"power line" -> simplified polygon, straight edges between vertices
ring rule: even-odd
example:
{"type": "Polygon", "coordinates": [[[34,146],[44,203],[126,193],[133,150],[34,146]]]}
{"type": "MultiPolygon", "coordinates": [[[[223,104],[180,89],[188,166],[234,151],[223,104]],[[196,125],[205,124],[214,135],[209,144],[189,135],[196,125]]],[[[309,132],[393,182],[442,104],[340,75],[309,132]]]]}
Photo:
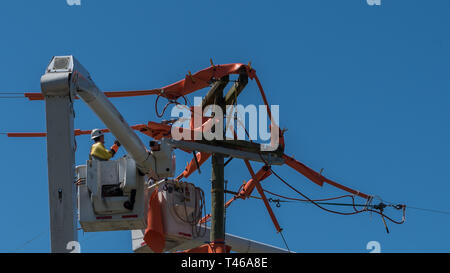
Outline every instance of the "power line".
{"type": "MultiPolygon", "coordinates": [[[[320,201],[332,200],[339,199],[346,197],[353,197],[350,195],[345,195],[337,197],[323,199],[315,200],[310,200],[294,198],[285,196],[278,194],[272,192],[267,190],[263,190],[267,193],[288,200],[275,199],[269,198],[269,202],[279,203],[280,202],[305,202],[310,203],[313,201],[319,205],[340,206],[368,207],[378,209],[380,205],[366,204],[339,203],[321,202],[320,201]]],[[[408,209],[412,209],[425,211],[433,213],[436,213],[450,215],[450,211],[436,210],[438,209],[423,208],[406,205],[408,209]]],[[[391,202],[382,201],[381,205],[382,204],[397,209],[401,209],[401,205],[396,205],[391,202]]],[[[252,198],[257,198],[256,196],[252,198]]]]}
{"type": "Polygon", "coordinates": [[[421,208],[408,206],[409,209],[412,209],[425,211],[434,213],[445,214],[450,215],[450,211],[446,211],[431,209],[425,208],[421,208]]]}
{"type": "Polygon", "coordinates": [[[0,92],[0,98],[3,99],[9,99],[14,98],[12,99],[19,98],[26,98],[25,95],[25,93],[11,92],[0,92]]]}
{"type": "MultiPolygon", "coordinates": [[[[404,205],[392,206],[398,209],[402,209],[403,213],[402,219],[401,221],[397,221],[385,215],[383,212],[384,208],[388,205],[381,203],[373,207],[375,209],[371,209],[366,206],[361,210],[357,210],[355,206],[353,206],[354,212],[345,213],[345,212],[334,211],[323,207],[319,204],[305,195],[288,183],[282,178],[272,169],[272,173],[282,182],[294,191],[296,192],[313,204],[325,211],[332,213],[343,215],[353,215],[365,212],[372,212],[378,214],[383,218],[383,223],[385,218],[392,222],[396,224],[403,224],[405,221],[405,212],[406,206],[404,205]]],[[[352,205],[354,205],[354,196],[350,196],[352,199],[352,205]]],[[[370,205],[370,201],[373,199],[369,199],[366,205],[370,205]]],[[[386,228],[387,230],[387,225],[386,228]]]]}
{"type": "Polygon", "coordinates": [[[12,252],[13,253],[24,248],[26,246],[39,238],[45,234],[49,233],[48,232],[48,230],[44,231],[43,231],[31,239],[22,244],[21,246],[10,252],[12,252]]]}
{"type": "MultiPolygon", "coordinates": [[[[347,197],[352,198],[354,197],[351,195],[345,195],[336,197],[321,199],[312,200],[289,197],[274,193],[270,191],[264,189],[264,192],[281,198],[283,199],[277,199],[269,198],[268,201],[272,203],[275,203],[277,207],[280,207],[280,203],[292,203],[296,202],[313,203],[320,205],[333,206],[354,207],[358,207],[378,209],[388,207],[394,208],[398,210],[402,209],[404,205],[396,205],[390,202],[386,202],[384,201],[377,205],[371,204],[364,204],[346,203],[324,202],[320,201],[326,201],[339,199],[347,197]]],[[[404,206],[410,209],[419,210],[428,212],[441,214],[450,215],[450,211],[446,211],[434,209],[417,207],[406,205],[404,206]]],[[[224,193],[232,194],[236,196],[240,193],[228,190],[224,193]]],[[[251,198],[258,199],[262,198],[255,196],[248,196],[251,198]]],[[[280,178],[275,172],[274,175],[280,178]]]]}
{"type": "Polygon", "coordinates": [[[24,97],[20,96],[0,96],[0,99],[24,99],[24,97]]]}

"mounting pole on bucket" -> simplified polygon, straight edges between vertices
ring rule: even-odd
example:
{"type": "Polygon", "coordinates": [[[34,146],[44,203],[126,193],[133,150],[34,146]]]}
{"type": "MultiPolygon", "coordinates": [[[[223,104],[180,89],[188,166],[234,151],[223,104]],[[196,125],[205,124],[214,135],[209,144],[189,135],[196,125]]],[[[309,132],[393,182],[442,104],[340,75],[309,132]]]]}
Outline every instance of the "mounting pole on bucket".
{"type": "Polygon", "coordinates": [[[50,219],[51,243],[51,252],[56,253],[66,253],[72,251],[69,245],[76,243],[77,239],[76,196],[76,187],[74,183],[75,177],[75,151],[74,118],[73,102],[74,94],[73,85],[70,84],[71,72],[69,68],[70,64],[70,60],[66,58],[53,61],[53,66],[48,68],[46,72],[41,78],[41,90],[45,98],[46,110],[47,144],[48,177],[49,195],[50,219]]]}

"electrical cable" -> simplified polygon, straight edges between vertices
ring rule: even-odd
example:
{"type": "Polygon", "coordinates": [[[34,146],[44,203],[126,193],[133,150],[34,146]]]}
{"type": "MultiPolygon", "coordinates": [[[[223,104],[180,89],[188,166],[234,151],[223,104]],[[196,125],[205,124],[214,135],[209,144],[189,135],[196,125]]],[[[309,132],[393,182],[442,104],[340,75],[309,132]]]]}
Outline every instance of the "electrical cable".
{"type": "Polygon", "coordinates": [[[231,160],[232,162],[233,157],[229,157],[229,159],[224,163],[224,167],[226,167],[230,162],[231,160]]]}
{"type": "MultiPolygon", "coordinates": [[[[308,200],[304,199],[300,199],[296,198],[288,197],[274,193],[270,191],[266,190],[263,190],[266,192],[272,195],[276,196],[290,200],[304,202],[311,202],[308,200]]],[[[347,197],[352,197],[352,195],[345,195],[341,196],[335,197],[323,199],[317,199],[311,201],[318,202],[329,201],[333,200],[340,199],[347,197]]]]}
{"type": "MultiPolygon", "coordinates": [[[[385,218],[392,222],[396,224],[403,224],[405,221],[405,214],[406,206],[404,205],[391,206],[397,209],[403,209],[402,221],[398,221],[394,220],[383,213],[383,204],[385,207],[385,204],[381,203],[377,206],[378,205],[371,205],[372,198],[370,198],[365,205],[359,205],[355,204],[354,195],[347,195],[321,200],[321,201],[338,199],[346,197],[351,197],[352,201],[351,207],[352,205],[354,212],[347,213],[330,210],[323,207],[318,203],[314,200],[312,200],[308,197],[297,190],[280,177],[276,172],[272,170],[272,173],[281,181],[290,188],[295,191],[307,200],[297,200],[300,201],[309,202],[326,211],[332,213],[343,215],[353,215],[358,214],[364,212],[372,212],[378,214],[382,217],[383,222],[385,225],[387,231],[389,234],[389,230],[385,222],[385,218]],[[361,206],[365,207],[361,210],[356,209],[357,206],[361,206]],[[381,211],[369,209],[369,207],[375,208],[381,211]]],[[[268,166],[269,166],[268,162],[264,159],[261,153],[259,153],[261,160],[268,166]]],[[[341,204],[336,204],[336,203],[332,205],[343,205],[341,204]]],[[[246,131],[249,138],[250,137],[246,131]]],[[[276,205],[279,206],[279,203],[276,205]]],[[[330,203],[327,204],[330,205],[330,203]]]]}
{"type": "Polygon", "coordinates": [[[161,114],[159,113],[158,108],[158,104],[159,98],[163,95],[159,94],[158,94],[156,99],[155,102],[155,110],[157,117],[162,118],[164,114],[168,107],[169,106],[172,104],[181,105],[185,105],[187,108],[187,104],[188,102],[185,96],[180,96],[184,99],[185,103],[183,104],[182,104],[177,101],[178,99],[178,98],[174,100],[168,99],[168,101],[164,107],[161,114]]]}
{"type": "Polygon", "coordinates": [[[0,99],[26,99],[25,94],[26,93],[10,92],[0,92],[0,99]]]}
{"type": "Polygon", "coordinates": [[[206,233],[207,230],[206,223],[204,227],[198,225],[198,223],[202,218],[202,209],[206,214],[205,198],[203,190],[191,183],[183,182],[178,182],[179,188],[183,194],[183,201],[184,211],[185,217],[180,216],[175,207],[175,199],[172,195],[172,211],[179,220],[190,225],[192,230],[193,236],[194,238],[201,237],[206,233]],[[190,186],[188,185],[192,185],[193,193],[189,191],[189,195],[194,194],[194,212],[191,214],[192,220],[189,219],[190,213],[189,215],[187,211],[186,196],[186,189],[190,186]],[[203,233],[201,232],[203,227],[203,233]],[[184,190],[182,186],[183,186],[184,184],[184,190]]]}
{"type": "Polygon", "coordinates": [[[325,208],[296,189],[288,183],[282,178],[273,170],[272,169],[272,173],[282,182],[294,191],[296,192],[313,204],[321,209],[331,213],[342,215],[353,215],[358,214],[364,212],[372,212],[378,214],[396,224],[403,224],[405,221],[405,212],[406,206],[404,205],[399,205],[403,212],[402,220],[400,221],[393,220],[393,219],[385,215],[382,211],[380,208],[380,212],[372,209],[369,209],[367,205],[371,204],[370,203],[368,199],[368,204],[361,210],[357,210],[354,201],[354,196],[351,196],[352,200],[352,206],[354,210],[354,212],[350,212],[348,213],[335,211],[325,208]]]}
{"type": "Polygon", "coordinates": [[[444,211],[432,209],[424,208],[413,207],[408,205],[408,209],[412,209],[425,211],[433,213],[445,214],[450,215],[450,211],[444,211]]]}
{"type": "Polygon", "coordinates": [[[29,244],[38,239],[45,234],[48,234],[48,230],[44,230],[46,231],[43,231],[31,239],[22,244],[21,246],[10,252],[13,253],[17,251],[22,249],[29,244]]]}
{"type": "Polygon", "coordinates": [[[22,99],[25,97],[17,96],[0,96],[0,99],[22,99]]]}

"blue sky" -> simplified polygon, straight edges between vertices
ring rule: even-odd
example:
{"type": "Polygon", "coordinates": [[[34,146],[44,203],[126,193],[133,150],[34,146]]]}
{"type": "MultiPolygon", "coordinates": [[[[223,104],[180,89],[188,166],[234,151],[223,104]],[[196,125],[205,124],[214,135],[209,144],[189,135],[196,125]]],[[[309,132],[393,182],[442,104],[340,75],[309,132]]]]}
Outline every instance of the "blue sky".
{"type": "MultiPolygon", "coordinates": [[[[280,105],[281,127],[288,128],[286,135],[286,152],[316,170],[324,169],[324,176],[395,203],[405,203],[410,206],[450,211],[448,167],[450,163],[449,92],[450,48],[450,2],[445,0],[382,0],[381,6],[369,6],[365,0],[239,1],[119,1],[81,0],[82,6],[68,6],[65,0],[31,1],[4,1],[0,10],[0,92],[39,92],[41,76],[53,55],[74,55],[90,72],[98,86],[105,91],[150,89],[163,86],[183,78],[189,69],[193,72],[207,67],[211,57],[216,64],[251,61],[265,89],[270,103],[280,105]]],[[[298,252],[368,252],[366,246],[369,241],[380,241],[382,252],[448,252],[450,215],[407,209],[407,222],[402,225],[390,225],[391,234],[386,233],[380,217],[368,214],[353,216],[332,215],[308,204],[287,203],[274,209],[291,250],[298,252]]],[[[49,217],[45,139],[11,139],[0,135],[2,182],[2,224],[0,228],[0,252],[50,252],[49,217]]],[[[261,200],[235,201],[227,211],[227,232],[284,248],[282,238],[277,235],[261,200]]],[[[31,102],[21,99],[0,99],[0,132],[45,132],[45,108],[43,102],[31,102]]],[[[131,236],[128,232],[79,233],[82,252],[131,252],[131,236]]],[[[111,99],[130,124],[138,124],[157,119],[154,109],[155,97],[111,99]]],[[[336,196],[343,193],[329,186],[320,188],[286,166],[274,167],[277,172],[311,198],[336,196]]],[[[75,102],[77,129],[103,128],[101,121],[81,102],[75,102]]],[[[249,176],[242,161],[233,160],[225,171],[229,189],[234,190],[249,176]]],[[[250,82],[239,100],[243,104],[262,104],[255,82],[250,82]]],[[[204,188],[209,205],[210,169],[207,163],[202,169],[202,175],[194,174],[189,180],[204,188]]],[[[295,197],[294,193],[272,177],[262,183],[265,189],[295,197]]],[[[78,137],[77,165],[86,161],[90,143],[88,136],[78,137]]],[[[177,151],[177,169],[181,172],[190,156],[177,151]]],[[[398,219],[401,214],[389,209],[388,214],[398,219]]],[[[107,143],[112,145],[113,136],[107,136],[107,143]]]]}

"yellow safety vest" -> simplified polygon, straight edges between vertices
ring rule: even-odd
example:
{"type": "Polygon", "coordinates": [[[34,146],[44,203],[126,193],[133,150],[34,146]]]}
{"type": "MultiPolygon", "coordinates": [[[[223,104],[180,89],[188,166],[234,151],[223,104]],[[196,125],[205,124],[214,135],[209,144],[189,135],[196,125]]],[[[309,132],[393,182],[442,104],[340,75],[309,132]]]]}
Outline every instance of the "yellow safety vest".
{"type": "Polygon", "coordinates": [[[113,157],[114,154],[111,151],[107,150],[101,142],[97,142],[93,144],[91,148],[90,154],[91,158],[92,156],[98,159],[103,160],[108,160],[113,157]]]}

